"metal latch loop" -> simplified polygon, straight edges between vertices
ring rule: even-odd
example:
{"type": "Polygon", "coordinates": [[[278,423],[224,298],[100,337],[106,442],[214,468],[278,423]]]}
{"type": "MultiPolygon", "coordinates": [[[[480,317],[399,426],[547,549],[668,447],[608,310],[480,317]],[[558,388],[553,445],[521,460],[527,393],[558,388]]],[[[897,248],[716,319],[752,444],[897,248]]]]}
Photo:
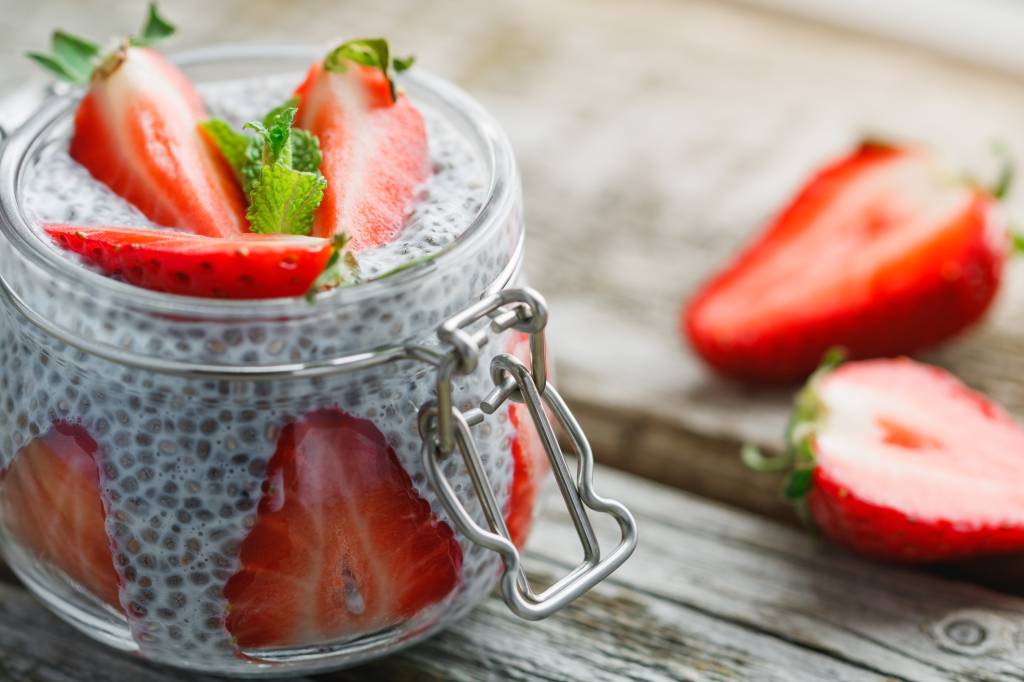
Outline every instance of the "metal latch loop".
{"type": "Polygon", "coordinates": [[[637,534],[634,518],[621,503],[599,496],[593,488],[593,454],[583,431],[554,386],[547,379],[543,330],[547,321],[547,308],[539,294],[528,289],[508,289],[489,297],[447,320],[439,329],[438,337],[452,348],[441,360],[438,367],[437,400],[424,405],[419,414],[419,428],[424,442],[423,459],[427,477],[454,523],[469,540],[500,555],[505,568],[500,587],[505,603],[516,614],[531,621],[547,617],[592,588],[622,564],[635,550],[637,534]],[[584,559],[572,571],[539,594],[534,592],[523,569],[519,552],[512,541],[470,429],[500,408],[509,399],[525,404],[540,438],[554,476],[582,545],[584,559]],[[452,380],[455,375],[474,371],[479,363],[479,352],[489,339],[488,332],[497,333],[513,328],[530,334],[531,357],[529,367],[513,355],[502,353],[492,358],[490,370],[496,387],[481,401],[480,407],[463,412],[452,405],[452,380]],[[461,454],[488,527],[482,527],[469,513],[445,475],[442,465],[456,449],[461,454]],[[612,515],[619,527],[621,539],[605,559],[587,510],[612,515]],[[578,464],[574,475],[559,443],[549,414],[553,415],[567,435],[578,464]],[[491,325],[471,332],[473,324],[488,316],[491,325]]]}

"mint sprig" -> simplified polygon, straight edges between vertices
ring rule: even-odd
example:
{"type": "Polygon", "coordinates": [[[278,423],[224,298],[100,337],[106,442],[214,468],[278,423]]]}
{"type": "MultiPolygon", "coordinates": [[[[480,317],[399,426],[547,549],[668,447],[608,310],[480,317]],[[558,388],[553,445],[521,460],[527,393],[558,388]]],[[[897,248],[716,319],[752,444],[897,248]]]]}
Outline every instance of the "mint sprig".
{"type": "Polygon", "coordinates": [[[236,131],[223,119],[210,119],[201,124],[202,129],[217,147],[234,172],[248,200],[247,218],[253,231],[263,233],[311,234],[315,212],[322,200],[326,182],[319,170],[322,158],[317,138],[307,131],[292,128],[297,109],[294,97],[270,111],[262,120],[246,123],[242,129],[253,131],[255,136],[236,131]]]}
{"type": "Polygon", "coordinates": [[[51,35],[50,53],[31,51],[26,55],[59,79],[76,84],[88,84],[99,66],[105,66],[102,72],[111,73],[123,57],[123,51],[126,46],[149,46],[172,35],[176,27],[160,15],[155,3],[150,3],[146,21],[139,35],[127,37],[112,53],[102,56],[99,45],[87,39],[58,30],[51,35]]]}
{"type": "Polygon", "coordinates": [[[414,63],[416,59],[412,56],[391,58],[388,42],[383,38],[365,38],[346,41],[328,53],[324,60],[324,67],[328,72],[346,73],[350,62],[379,69],[387,81],[392,101],[397,101],[397,91],[393,74],[407,71],[414,63]]]}

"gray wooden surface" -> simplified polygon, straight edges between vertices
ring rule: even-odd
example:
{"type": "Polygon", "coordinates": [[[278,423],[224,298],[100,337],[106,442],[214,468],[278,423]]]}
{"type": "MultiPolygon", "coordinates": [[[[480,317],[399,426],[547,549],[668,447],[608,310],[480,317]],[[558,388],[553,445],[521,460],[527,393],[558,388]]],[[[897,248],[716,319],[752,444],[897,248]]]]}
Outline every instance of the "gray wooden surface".
{"type": "MultiPolygon", "coordinates": [[[[641,543],[634,557],[614,577],[561,613],[539,624],[517,620],[495,596],[452,630],[396,656],[363,667],[317,678],[324,681],[433,680],[586,682],[708,680],[848,681],[1019,680],[1024,676],[1024,601],[973,586],[861,561],[790,528],[607,468],[599,468],[595,479],[601,493],[629,502],[641,529],[641,543]]],[[[60,623],[17,586],[0,583],[0,679],[12,682],[165,682],[201,679],[192,675],[152,667],[92,643],[60,623]]],[[[571,522],[552,491],[528,550],[528,566],[536,581],[563,574],[576,558],[569,550],[576,542],[571,522]]]]}

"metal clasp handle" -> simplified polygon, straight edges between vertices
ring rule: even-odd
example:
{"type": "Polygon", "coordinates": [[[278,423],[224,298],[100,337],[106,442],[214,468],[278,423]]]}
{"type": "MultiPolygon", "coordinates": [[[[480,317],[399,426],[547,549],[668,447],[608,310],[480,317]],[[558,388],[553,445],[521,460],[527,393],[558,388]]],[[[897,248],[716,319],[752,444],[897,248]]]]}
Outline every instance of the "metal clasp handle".
{"type": "Polygon", "coordinates": [[[508,289],[488,297],[446,321],[439,329],[438,337],[452,348],[439,362],[437,400],[422,407],[418,423],[424,442],[423,458],[428,479],[454,523],[473,542],[500,555],[505,567],[500,586],[504,601],[515,614],[530,620],[542,619],[554,613],[605,579],[631,555],[637,543],[636,523],[622,503],[599,496],[593,488],[593,454],[584,432],[546,375],[544,331],[548,314],[541,295],[529,289],[508,289]],[[539,594],[534,592],[522,567],[521,557],[511,538],[470,429],[500,408],[508,400],[524,403],[538,431],[552,471],[580,539],[584,558],[570,573],[539,594]],[[478,366],[479,353],[491,334],[516,329],[530,334],[531,368],[506,352],[493,357],[490,370],[496,387],[476,408],[463,412],[452,405],[452,376],[472,372],[478,366]],[[462,455],[489,528],[482,528],[467,511],[442,470],[442,462],[457,449],[462,455]],[[587,510],[612,515],[620,528],[620,542],[604,559],[587,510]],[[548,416],[548,409],[566,430],[578,461],[574,476],[548,416]],[[473,332],[467,330],[487,316],[492,320],[489,326],[473,332]]]}

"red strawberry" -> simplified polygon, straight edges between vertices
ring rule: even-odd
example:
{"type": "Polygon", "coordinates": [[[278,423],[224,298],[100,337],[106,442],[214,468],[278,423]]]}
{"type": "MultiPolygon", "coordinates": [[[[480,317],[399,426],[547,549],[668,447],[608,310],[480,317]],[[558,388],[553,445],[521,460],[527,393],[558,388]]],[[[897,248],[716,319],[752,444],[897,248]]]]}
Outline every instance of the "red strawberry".
{"type": "MultiPolygon", "coordinates": [[[[513,402],[509,409],[509,419],[515,431],[511,446],[513,461],[513,474],[508,505],[505,517],[506,524],[513,542],[519,549],[524,546],[534,519],[536,498],[542,486],[542,480],[549,468],[549,462],[538,432],[525,405],[513,402]]],[[[525,363],[530,363],[529,336],[522,333],[515,333],[508,351],[525,363]]]]}
{"type": "Polygon", "coordinates": [[[225,298],[247,298],[251,299],[295,296],[305,294],[325,268],[333,249],[331,240],[303,236],[248,234],[227,238],[217,238],[170,231],[113,227],[86,227],[51,224],[45,229],[61,246],[80,254],[107,273],[120,276],[130,283],[149,289],[185,295],[225,298]]]}
{"type": "Polygon", "coordinates": [[[790,382],[809,375],[829,346],[844,346],[853,359],[909,353],[947,339],[980,318],[997,292],[1009,242],[992,194],[944,174],[928,153],[918,150],[866,144],[851,155],[820,171],[768,228],[738,259],[697,294],[683,316],[683,326],[695,350],[715,369],[731,377],[761,381],[790,382]]]}
{"type": "Polygon", "coordinates": [[[98,470],[96,460],[97,444],[81,426],[58,422],[46,433],[36,438],[18,452],[0,481],[0,505],[7,530],[22,546],[61,571],[90,592],[115,608],[119,608],[118,579],[105,526],[105,514],[100,495],[98,470]]]}
{"type": "Polygon", "coordinates": [[[318,136],[323,156],[321,171],[328,182],[323,201],[318,209],[313,234],[324,237],[344,232],[351,237],[354,251],[392,241],[403,226],[406,207],[412,199],[415,187],[427,177],[429,166],[426,132],[422,116],[402,93],[393,100],[389,83],[382,70],[349,62],[344,72],[330,71],[321,62],[312,66],[305,81],[296,91],[301,101],[295,125],[318,136]]]}
{"type": "Polygon", "coordinates": [[[901,561],[932,561],[1024,550],[1024,430],[996,404],[967,388],[946,371],[903,358],[854,362],[815,376],[798,398],[788,440],[796,459],[786,492],[791,499],[805,498],[811,516],[826,536],[861,553],[883,559],[901,561]]]}
{"type": "Polygon", "coordinates": [[[230,604],[226,626],[242,647],[260,647],[324,642],[377,631],[402,622],[448,595],[459,581],[462,557],[460,548],[450,528],[434,516],[427,502],[418,496],[409,477],[382,434],[371,422],[351,417],[334,408],[314,412],[284,429],[269,467],[256,523],[240,547],[241,568],[227,583],[224,593],[230,604]]]}
{"type": "Polygon", "coordinates": [[[230,236],[248,232],[244,199],[229,167],[199,133],[198,123],[208,117],[199,96],[184,74],[157,52],[145,48],[125,46],[104,60],[93,74],[88,92],[77,109],[70,154],[97,178],[134,205],[155,222],[209,236],[230,236]]]}
{"type": "Polygon", "coordinates": [[[511,445],[513,460],[513,476],[508,507],[505,520],[513,543],[520,548],[524,546],[534,519],[536,498],[541,486],[542,479],[548,468],[547,456],[538,433],[532,422],[527,408],[520,404],[512,404],[509,411],[510,421],[516,432],[511,445]]]}

